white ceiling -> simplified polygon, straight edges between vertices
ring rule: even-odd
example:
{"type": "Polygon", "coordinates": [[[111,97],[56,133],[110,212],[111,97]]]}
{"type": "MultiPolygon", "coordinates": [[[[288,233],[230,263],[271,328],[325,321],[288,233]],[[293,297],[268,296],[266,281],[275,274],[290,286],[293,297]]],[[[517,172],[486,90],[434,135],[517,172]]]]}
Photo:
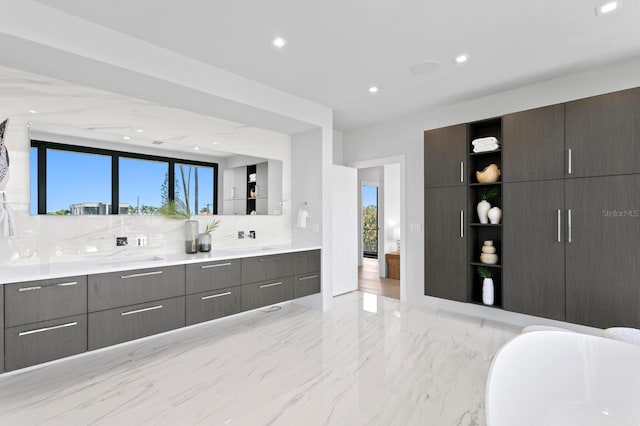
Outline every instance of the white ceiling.
{"type": "Polygon", "coordinates": [[[162,0],[112,0],[103,2],[80,0],[35,0],[45,5],[299,96],[333,108],[336,128],[347,129],[414,112],[427,107],[460,101],[568,74],[640,55],[640,1],[625,0],[623,8],[609,15],[595,17],[594,8],[602,2],[590,0],[520,0],[393,0],[331,0],[313,1],[295,0],[247,1],[194,0],[181,2],[162,0]],[[442,66],[433,74],[411,75],[410,66],[425,60],[438,60],[442,66]],[[276,36],[283,36],[289,43],[279,51],[269,43],[276,36]],[[455,65],[453,58],[464,51],[472,58],[465,65],[455,65]],[[381,88],[378,94],[370,95],[366,88],[375,84],[381,88]]]}

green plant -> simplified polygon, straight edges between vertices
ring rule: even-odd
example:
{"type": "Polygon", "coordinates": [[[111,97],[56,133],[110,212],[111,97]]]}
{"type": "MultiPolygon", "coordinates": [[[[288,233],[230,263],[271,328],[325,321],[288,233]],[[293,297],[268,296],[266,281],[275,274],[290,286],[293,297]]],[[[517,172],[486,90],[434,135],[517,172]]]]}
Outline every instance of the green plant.
{"type": "Polygon", "coordinates": [[[214,221],[208,224],[207,225],[204,231],[206,233],[210,233],[220,226],[221,221],[219,219],[215,219],[214,221]]]}
{"type": "Polygon", "coordinates": [[[483,278],[492,278],[492,274],[490,269],[486,267],[482,266],[483,267],[478,267],[477,270],[478,274],[483,278]]]}
{"type": "Polygon", "coordinates": [[[492,198],[496,197],[499,193],[499,188],[495,187],[494,187],[486,191],[481,194],[481,200],[486,201],[490,200],[492,198]]]}
{"type": "Polygon", "coordinates": [[[186,209],[185,203],[180,200],[173,200],[167,199],[164,205],[160,207],[159,212],[164,216],[174,219],[190,219],[191,215],[187,208],[186,209]]]}

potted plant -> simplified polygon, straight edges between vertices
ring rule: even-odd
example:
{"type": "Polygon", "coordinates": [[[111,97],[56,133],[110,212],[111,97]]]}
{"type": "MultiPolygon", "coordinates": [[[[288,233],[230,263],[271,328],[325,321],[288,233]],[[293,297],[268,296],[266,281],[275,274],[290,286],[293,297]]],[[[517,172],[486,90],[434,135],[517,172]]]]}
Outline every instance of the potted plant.
{"type": "Polygon", "coordinates": [[[212,238],[211,233],[220,226],[221,221],[218,219],[214,219],[214,221],[208,224],[205,228],[204,232],[198,236],[198,250],[201,252],[210,252],[212,248],[212,238]]]}
{"type": "Polygon", "coordinates": [[[499,194],[499,189],[496,187],[495,187],[483,192],[481,195],[481,200],[477,206],[477,212],[480,223],[485,224],[489,223],[488,214],[489,209],[491,209],[491,205],[488,200],[495,197],[499,194]]]}
{"type": "Polygon", "coordinates": [[[173,200],[167,199],[159,210],[160,214],[169,218],[176,219],[185,219],[185,252],[188,254],[193,254],[198,252],[198,246],[199,222],[191,219],[191,215],[188,206],[181,200],[173,200]]]}
{"type": "Polygon", "coordinates": [[[494,285],[492,277],[492,273],[490,269],[482,266],[477,268],[478,274],[483,278],[482,299],[483,303],[487,305],[494,305],[494,285]]]}

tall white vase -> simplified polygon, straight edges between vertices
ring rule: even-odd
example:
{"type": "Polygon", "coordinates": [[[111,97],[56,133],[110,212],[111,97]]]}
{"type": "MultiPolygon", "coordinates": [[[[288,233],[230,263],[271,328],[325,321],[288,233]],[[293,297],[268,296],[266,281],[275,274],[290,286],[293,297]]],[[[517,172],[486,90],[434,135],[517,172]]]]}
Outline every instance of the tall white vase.
{"type": "Polygon", "coordinates": [[[491,205],[488,201],[484,200],[481,200],[477,205],[477,212],[480,223],[485,224],[489,223],[488,220],[488,212],[491,207],[491,205]]]}
{"type": "Polygon", "coordinates": [[[487,215],[491,224],[499,224],[501,219],[502,213],[501,209],[498,207],[493,207],[488,210],[487,215]]]}
{"type": "Polygon", "coordinates": [[[483,280],[482,297],[483,303],[486,305],[494,305],[494,284],[492,278],[484,278],[483,280]]]}

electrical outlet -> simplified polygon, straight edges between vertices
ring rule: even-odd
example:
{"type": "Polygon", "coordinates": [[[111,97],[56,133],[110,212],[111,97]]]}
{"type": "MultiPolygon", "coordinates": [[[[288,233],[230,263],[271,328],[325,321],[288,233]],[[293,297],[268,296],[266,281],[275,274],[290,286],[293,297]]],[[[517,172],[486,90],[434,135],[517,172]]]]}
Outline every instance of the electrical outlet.
{"type": "Polygon", "coordinates": [[[128,239],[125,235],[124,237],[116,237],[116,246],[127,246],[128,244],[128,239]]]}

